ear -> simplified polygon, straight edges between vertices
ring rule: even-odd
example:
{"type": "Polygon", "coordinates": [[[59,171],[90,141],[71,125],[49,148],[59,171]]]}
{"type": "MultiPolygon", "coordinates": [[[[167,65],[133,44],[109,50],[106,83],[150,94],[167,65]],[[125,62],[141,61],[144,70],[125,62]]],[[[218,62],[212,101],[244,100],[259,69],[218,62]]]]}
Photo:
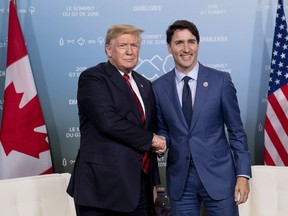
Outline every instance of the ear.
{"type": "Polygon", "coordinates": [[[108,45],[106,45],[105,48],[106,56],[107,54],[108,58],[111,58],[112,54],[111,56],[111,47],[108,45]]]}
{"type": "Polygon", "coordinates": [[[167,49],[170,54],[171,54],[171,48],[170,44],[167,44],[167,49]]]}

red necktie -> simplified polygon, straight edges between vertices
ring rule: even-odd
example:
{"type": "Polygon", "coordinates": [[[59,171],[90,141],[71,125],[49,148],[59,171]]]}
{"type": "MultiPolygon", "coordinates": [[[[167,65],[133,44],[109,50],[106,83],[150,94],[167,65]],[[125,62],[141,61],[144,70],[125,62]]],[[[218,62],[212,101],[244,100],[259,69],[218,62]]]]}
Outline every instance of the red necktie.
{"type": "MultiPolygon", "coordinates": [[[[138,110],[141,116],[141,121],[144,126],[145,126],[145,117],[143,108],[140,101],[132,87],[129,78],[130,78],[128,74],[124,74],[123,77],[125,80],[131,91],[132,95],[133,95],[135,100],[137,104],[138,110]]],[[[144,172],[147,173],[148,173],[149,163],[150,163],[148,155],[148,152],[145,152],[142,161],[142,167],[144,172]]]]}

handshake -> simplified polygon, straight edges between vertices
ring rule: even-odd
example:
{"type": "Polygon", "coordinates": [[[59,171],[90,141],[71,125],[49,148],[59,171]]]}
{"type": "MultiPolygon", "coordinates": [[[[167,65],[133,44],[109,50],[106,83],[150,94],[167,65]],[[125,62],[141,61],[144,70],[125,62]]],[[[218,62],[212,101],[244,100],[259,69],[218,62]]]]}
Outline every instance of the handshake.
{"type": "Polygon", "coordinates": [[[161,135],[154,134],[152,141],[152,148],[153,152],[154,152],[160,155],[163,155],[166,151],[167,150],[166,139],[164,136],[159,136],[161,135]]]}

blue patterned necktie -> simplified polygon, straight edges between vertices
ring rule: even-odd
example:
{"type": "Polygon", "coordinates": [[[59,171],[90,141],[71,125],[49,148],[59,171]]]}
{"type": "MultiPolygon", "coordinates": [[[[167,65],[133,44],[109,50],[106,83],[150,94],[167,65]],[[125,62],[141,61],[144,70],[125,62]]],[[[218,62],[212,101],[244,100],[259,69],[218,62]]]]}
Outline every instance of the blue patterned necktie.
{"type": "Polygon", "coordinates": [[[186,76],[183,78],[184,82],[182,97],[182,110],[185,118],[188,125],[188,127],[190,127],[192,116],[192,99],[191,92],[190,88],[188,84],[189,80],[193,78],[186,76]]]}

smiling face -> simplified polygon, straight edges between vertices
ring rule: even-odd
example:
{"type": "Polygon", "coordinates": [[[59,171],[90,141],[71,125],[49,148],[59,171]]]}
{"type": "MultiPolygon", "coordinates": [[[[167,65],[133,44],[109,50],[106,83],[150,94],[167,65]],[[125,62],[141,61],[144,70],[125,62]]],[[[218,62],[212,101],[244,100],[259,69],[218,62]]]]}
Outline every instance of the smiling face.
{"type": "Polygon", "coordinates": [[[122,72],[127,73],[131,72],[133,68],[137,65],[139,55],[140,47],[140,39],[138,35],[132,34],[123,34],[111,40],[111,42],[105,47],[106,53],[112,65],[113,65],[122,72]]]}
{"type": "Polygon", "coordinates": [[[172,37],[171,41],[168,45],[168,51],[172,54],[175,64],[176,69],[185,74],[192,70],[197,63],[199,44],[197,41],[196,37],[188,30],[187,29],[183,29],[183,30],[180,29],[175,31],[172,37]]]}

